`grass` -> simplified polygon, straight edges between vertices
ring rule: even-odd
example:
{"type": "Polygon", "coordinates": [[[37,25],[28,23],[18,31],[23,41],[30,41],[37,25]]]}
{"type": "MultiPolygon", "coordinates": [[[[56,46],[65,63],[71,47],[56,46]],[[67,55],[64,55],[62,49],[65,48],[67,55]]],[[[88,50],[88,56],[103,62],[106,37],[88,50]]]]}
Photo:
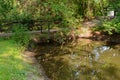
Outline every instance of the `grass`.
{"type": "Polygon", "coordinates": [[[33,70],[30,64],[27,63],[23,61],[23,60],[20,54],[21,53],[21,49],[19,49],[17,44],[13,43],[15,42],[11,40],[0,40],[0,80],[27,80],[27,74],[31,71],[29,70],[33,70]]]}

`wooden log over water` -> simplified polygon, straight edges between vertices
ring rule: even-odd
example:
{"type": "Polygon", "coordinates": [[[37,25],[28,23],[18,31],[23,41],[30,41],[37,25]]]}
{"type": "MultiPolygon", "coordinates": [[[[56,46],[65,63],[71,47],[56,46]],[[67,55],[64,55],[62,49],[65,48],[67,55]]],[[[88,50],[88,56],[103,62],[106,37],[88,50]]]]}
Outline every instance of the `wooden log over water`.
{"type": "MultiPolygon", "coordinates": [[[[50,31],[46,30],[42,30],[41,32],[41,30],[37,31],[28,31],[23,33],[26,34],[36,34],[49,33],[47,34],[51,33],[54,33],[62,30],[58,29],[52,29],[54,30],[51,29],[50,31]]],[[[16,33],[0,33],[0,37],[9,37],[13,35],[14,34],[16,33]]]]}

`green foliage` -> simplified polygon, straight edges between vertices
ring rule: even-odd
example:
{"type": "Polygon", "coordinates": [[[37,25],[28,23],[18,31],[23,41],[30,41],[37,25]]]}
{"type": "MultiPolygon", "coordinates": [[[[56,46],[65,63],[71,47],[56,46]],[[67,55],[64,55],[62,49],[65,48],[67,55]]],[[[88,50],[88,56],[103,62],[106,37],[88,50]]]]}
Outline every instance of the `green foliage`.
{"type": "Polygon", "coordinates": [[[17,43],[23,46],[27,46],[29,42],[30,38],[30,36],[27,31],[28,31],[26,27],[24,25],[18,24],[19,25],[14,25],[13,28],[13,33],[14,33],[12,37],[13,40],[17,43]]]}
{"type": "Polygon", "coordinates": [[[8,12],[11,8],[10,2],[11,1],[7,2],[8,0],[7,1],[3,0],[1,0],[0,3],[0,10],[1,14],[0,12],[0,18],[5,17],[5,13],[7,13],[7,10],[8,12]]]}
{"type": "Polygon", "coordinates": [[[10,17],[9,12],[10,14],[12,10],[16,8],[16,2],[18,1],[12,0],[0,0],[0,19],[8,19],[9,15],[10,17]]]}
{"type": "Polygon", "coordinates": [[[58,22],[62,23],[58,26],[61,27],[68,27],[70,24],[72,27],[72,22],[75,20],[73,15],[75,11],[74,12],[74,7],[71,2],[72,2],[71,0],[69,4],[68,1],[68,0],[63,1],[59,0],[51,0],[53,1],[48,1],[43,3],[46,11],[46,14],[43,15],[45,16],[50,20],[55,21],[53,22],[57,22],[60,23],[58,22]],[[70,6],[72,7],[67,7],[70,6]]]}
{"type": "Polygon", "coordinates": [[[96,27],[95,30],[99,31],[106,32],[110,35],[114,33],[116,33],[120,34],[120,21],[119,23],[120,19],[118,18],[116,18],[112,20],[111,21],[107,20],[104,21],[102,26],[96,27]]]}
{"type": "Polygon", "coordinates": [[[29,0],[31,1],[27,0],[26,1],[18,0],[10,0],[9,2],[3,1],[5,0],[2,0],[0,4],[6,3],[4,2],[6,2],[7,5],[1,6],[3,5],[0,5],[0,10],[1,14],[0,15],[1,19],[10,20],[19,21],[23,21],[24,23],[27,19],[28,21],[31,20],[41,20],[39,19],[45,20],[49,20],[55,22],[60,22],[58,23],[62,22],[61,23],[59,27],[64,27],[72,24],[78,20],[75,20],[74,16],[72,15],[76,14],[73,12],[75,12],[74,5],[72,2],[73,1],[63,0],[65,1],[59,0],[53,0],[45,1],[39,0],[41,1],[37,0],[29,0]],[[70,6],[72,7],[67,7],[70,6]],[[6,11],[3,11],[4,10],[6,11]]]}
{"type": "MultiPolygon", "coordinates": [[[[34,22],[34,20],[41,20],[52,21],[51,23],[54,28],[54,25],[61,28],[70,27],[75,28],[79,27],[80,23],[80,22],[84,20],[84,18],[90,20],[96,17],[97,16],[102,16],[106,15],[107,11],[113,9],[117,11],[119,9],[120,5],[120,0],[86,0],[1,0],[0,3],[0,20],[3,19],[9,21],[20,21],[23,23],[21,24],[26,24],[27,26],[31,28],[31,26],[32,25],[37,24],[41,24],[38,22],[34,22]]],[[[105,25],[106,27],[113,24],[110,23],[107,23],[106,21],[105,25]]],[[[112,27],[106,31],[110,31],[109,33],[111,32],[111,28],[113,29],[113,27],[112,27]]],[[[4,23],[0,21],[1,24],[6,24],[4,23]]],[[[39,29],[37,28],[32,28],[33,29],[39,29]]],[[[119,31],[118,29],[118,31],[116,30],[118,33],[119,31]]],[[[35,25],[34,27],[36,27],[35,25]]]]}
{"type": "Polygon", "coordinates": [[[106,7],[108,2],[107,1],[109,0],[74,0],[74,2],[77,6],[76,12],[79,13],[76,15],[81,15],[83,17],[90,19],[93,17],[100,15],[104,15],[104,11],[103,8],[106,7]]]}
{"type": "Polygon", "coordinates": [[[118,9],[120,6],[120,0],[108,0],[108,5],[109,3],[108,7],[110,7],[112,9],[118,9]]]}

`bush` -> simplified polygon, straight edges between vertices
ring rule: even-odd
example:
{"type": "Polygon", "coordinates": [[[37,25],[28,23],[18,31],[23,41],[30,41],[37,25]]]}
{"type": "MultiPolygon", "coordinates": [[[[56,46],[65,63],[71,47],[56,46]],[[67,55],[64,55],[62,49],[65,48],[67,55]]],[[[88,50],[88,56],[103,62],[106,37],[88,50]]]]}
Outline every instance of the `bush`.
{"type": "Polygon", "coordinates": [[[27,46],[29,42],[30,38],[30,35],[25,31],[28,31],[26,27],[24,25],[18,24],[16,25],[14,25],[13,28],[13,33],[15,34],[12,35],[12,39],[17,43],[20,45],[25,46],[27,46]]]}
{"type": "Polygon", "coordinates": [[[118,18],[116,18],[112,20],[106,20],[104,21],[102,26],[95,28],[95,30],[99,31],[106,32],[110,35],[112,35],[114,33],[120,34],[120,21],[119,23],[120,19],[118,18]]]}

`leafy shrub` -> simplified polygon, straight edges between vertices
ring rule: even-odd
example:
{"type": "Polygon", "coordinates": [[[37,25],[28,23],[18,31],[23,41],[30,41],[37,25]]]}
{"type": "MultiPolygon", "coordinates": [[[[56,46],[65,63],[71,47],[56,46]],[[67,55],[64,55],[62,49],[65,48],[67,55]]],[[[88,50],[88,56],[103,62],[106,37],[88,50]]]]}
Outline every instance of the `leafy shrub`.
{"type": "Polygon", "coordinates": [[[30,35],[26,32],[28,31],[26,27],[24,25],[18,24],[16,25],[14,25],[13,28],[13,33],[14,33],[12,37],[13,40],[17,43],[23,46],[27,46],[29,42],[30,38],[30,35]]]}
{"type": "Polygon", "coordinates": [[[110,35],[112,35],[114,33],[120,34],[120,21],[119,23],[120,19],[118,18],[116,18],[112,20],[111,21],[107,20],[104,21],[102,26],[96,27],[95,30],[99,31],[106,32],[110,35]]]}

